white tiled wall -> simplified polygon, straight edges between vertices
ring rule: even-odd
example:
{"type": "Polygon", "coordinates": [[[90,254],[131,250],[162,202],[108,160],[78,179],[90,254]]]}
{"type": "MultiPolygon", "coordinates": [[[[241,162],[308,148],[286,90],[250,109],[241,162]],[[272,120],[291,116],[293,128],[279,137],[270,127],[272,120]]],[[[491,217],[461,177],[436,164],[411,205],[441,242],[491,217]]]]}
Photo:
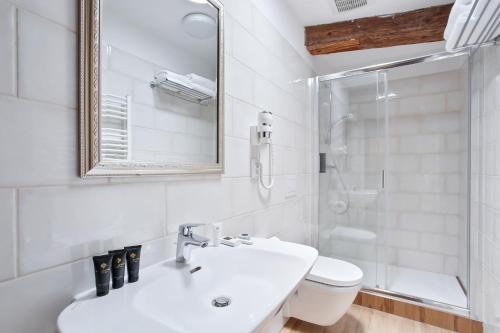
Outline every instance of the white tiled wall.
{"type": "Polygon", "coordinates": [[[0,326],[3,333],[54,333],[57,314],[70,303],[74,294],[92,287],[94,282],[90,256],[115,248],[136,243],[144,244],[142,263],[146,266],[173,255],[176,229],[180,223],[222,221],[227,233],[249,232],[264,237],[275,235],[287,240],[307,242],[312,202],[312,154],[310,150],[313,130],[306,93],[306,79],[314,74],[306,62],[273,26],[272,22],[248,0],[225,0],[226,10],[226,137],[226,175],[83,180],[79,179],[77,92],[77,0],[30,1],[24,0],[0,1],[0,155],[0,260],[0,326]],[[268,109],[275,114],[275,143],[276,184],[271,192],[264,191],[250,177],[248,127],[256,122],[258,111],[268,109]]]}
{"type": "Polygon", "coordinates": [[[472,86],[472,140],[471,221],[471,306],[473,314],[485,322],[485,332],[492,333],[500,333],[500,183],[500,164],[499,160],[500,134],[500,46],[491,46],[479,50],[473,55],[472,86]]]}

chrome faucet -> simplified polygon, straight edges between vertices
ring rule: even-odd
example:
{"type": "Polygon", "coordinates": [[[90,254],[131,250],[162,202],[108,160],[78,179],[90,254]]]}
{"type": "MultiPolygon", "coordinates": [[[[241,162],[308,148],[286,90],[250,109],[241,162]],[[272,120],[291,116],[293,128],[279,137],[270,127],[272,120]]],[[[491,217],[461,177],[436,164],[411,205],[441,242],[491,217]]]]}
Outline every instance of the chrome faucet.
{"type": "Polygon", "coordinates": [[[180,263],[185,263],[189,262],[190,256],[190,246],[198,246],[202,248],[206,247],[208,244],[208,238],[193,234],[192,228],[204,225],[205,224],[183,224],[179,226],[176,256],[176,261],[180,263]]]}

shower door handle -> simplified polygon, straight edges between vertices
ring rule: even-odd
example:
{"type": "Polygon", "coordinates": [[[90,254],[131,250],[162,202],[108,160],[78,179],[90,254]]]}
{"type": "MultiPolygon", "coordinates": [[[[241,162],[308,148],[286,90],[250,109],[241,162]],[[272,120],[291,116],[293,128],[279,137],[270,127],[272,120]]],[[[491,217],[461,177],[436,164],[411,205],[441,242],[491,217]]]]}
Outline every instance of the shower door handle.
{"type": "Polygon", "coordinates": [[[381,175],[381,181],[382,189],[386,188],[385,187],[385,171],[383,168],[381,175]]]}
{"type": "Polygon", "coordinates": [[[319,156],[319,173],[325,173],[326,171],[326,153],[320,153],[319,156]]]}

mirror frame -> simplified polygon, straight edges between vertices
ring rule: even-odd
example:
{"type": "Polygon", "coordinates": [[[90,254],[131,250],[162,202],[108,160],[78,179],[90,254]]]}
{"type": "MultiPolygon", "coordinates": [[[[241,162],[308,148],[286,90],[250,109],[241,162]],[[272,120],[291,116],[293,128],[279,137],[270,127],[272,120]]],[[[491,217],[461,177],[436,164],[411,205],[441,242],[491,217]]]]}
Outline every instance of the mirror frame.
{"type": "Polygon", "coordinates": [[[100,176],[104,177],[150,175],[224,173],[224,44],[224,20],[223,5],[217,0],[205,0],[218,9],[218,48],[217,63],[218,67],[217,82],[217,162],[208,164],[193,164],[145,162],[103,162],[100,157],[100,115],[101,81],[100,63],[101,29],[101,0],[80,0],[79,53],[79,117],[80,132],[80,173],[82,178],[100,176]]]}

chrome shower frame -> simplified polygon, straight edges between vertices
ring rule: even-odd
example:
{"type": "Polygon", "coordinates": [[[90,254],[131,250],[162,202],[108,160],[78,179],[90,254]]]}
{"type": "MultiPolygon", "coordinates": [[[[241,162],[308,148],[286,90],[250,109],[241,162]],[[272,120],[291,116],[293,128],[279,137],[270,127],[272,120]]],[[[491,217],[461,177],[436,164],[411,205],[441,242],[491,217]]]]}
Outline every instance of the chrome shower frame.
{"type": "MultiPolygon", "coordinates": [[[[467,96],[466,125],[467,146],[466,149],[466,182],[467,188],[466,192],[467,208],[466,214],[467,232],[467,281],[466,285],[467,291],[467,307],[465,308],[448,304],[391,291],[379,288],[363,288],[363,290],[369,293],[391,298],[445,311],[464,316],[471,316],[470,302],[471,278],[470,268],[471,256],[471,223],[470,219],[471,163],[471,149],[470,145],[471,135],[471,77],[470,73],[471,69],[470,62],[471,57],[478,48],[497,44],[497,42],[492,42],[477,46],[472,46],[459,49],[453,52],[439,52],[417,57],[379,64],[315,77],[313,86],[315,102],[313,103],[317,111],[319,94],[319,86],[320,82],[330,81],[343,78],[376,72],[398,67],[430,62],[452,58],[460,56],[468,56],[467,85],[468,92],[467,96]]],[[[313,236],[317,238],[317,234],[313,236]]],[[[316,120],[319,121],[319,116],[316,120]]]]}

